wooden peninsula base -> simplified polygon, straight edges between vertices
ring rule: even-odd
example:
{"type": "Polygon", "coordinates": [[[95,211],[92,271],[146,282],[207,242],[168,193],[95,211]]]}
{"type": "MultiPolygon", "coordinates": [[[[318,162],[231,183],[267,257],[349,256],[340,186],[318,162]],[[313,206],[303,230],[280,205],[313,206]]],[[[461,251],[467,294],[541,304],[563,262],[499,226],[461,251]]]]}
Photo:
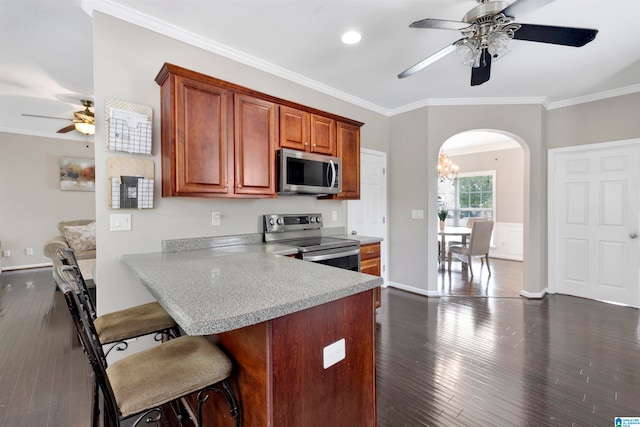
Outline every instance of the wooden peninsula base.
{"type": "MultiPolygon", "coordinates": [[[[349,427],[376,427],[375,356],[375,317],[373,303],[373,289],[341,299],[250,326],[216,335],[215,340],[234,360],[233,388],[239,396],[242,408],[242,426],[349,427]],[[345,359],[326,369],[323,366],[323,348],[345,338],[345,359]]],[[[212,405],[208,402],[204,406],[204,420],[210,420],[228,412],[223,405],[212,405]]],[[[232,425],[228,417],[223,425],[232,425]]]]}

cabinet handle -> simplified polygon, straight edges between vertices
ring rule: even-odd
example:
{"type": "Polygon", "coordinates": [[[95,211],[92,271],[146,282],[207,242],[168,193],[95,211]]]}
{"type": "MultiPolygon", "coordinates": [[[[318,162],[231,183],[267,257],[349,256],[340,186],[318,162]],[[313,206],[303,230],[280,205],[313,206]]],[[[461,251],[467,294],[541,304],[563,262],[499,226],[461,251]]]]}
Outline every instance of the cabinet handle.
{"type": "Polygon", "coordinates": [[[240,184],[238,184],[236,188],[240,189],[241,187],[242,189],[242,185],[240,184]]]}
{"type": "Polygon", "coordinates": [[[365,252],[365,254],[373,254],[376,252],[374,251],[369,251],[365,252]]]}
{"type": "Polygon", "coordinates": [[[308,142],[304,142],[304,145],[307,146],[310,144],[308,142]]]}

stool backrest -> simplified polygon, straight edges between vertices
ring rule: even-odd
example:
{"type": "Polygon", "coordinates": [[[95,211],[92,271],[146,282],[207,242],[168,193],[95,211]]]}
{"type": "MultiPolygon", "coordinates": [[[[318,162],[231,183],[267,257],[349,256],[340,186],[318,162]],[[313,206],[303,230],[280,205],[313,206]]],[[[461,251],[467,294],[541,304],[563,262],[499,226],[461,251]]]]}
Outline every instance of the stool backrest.
{"type": "Polygon", "coordinates": [[[57,286],[64,295],[67,305],[78,334],[81,344],[96,377],[96,382],[101,389],[105,400],[105,408],[110,411],[111,415],[117,418],[117,407],[112,389],[106,372],[107,366],[106,358],[101,345],[93,322],[93,318],[90,314],[86,306],[80,299],[76,289],[80,286],[76,272],[74,266],[60,264],[53,267],[58,270],[54,276],[57,286]]]}
{"type": "Polygon", "coordinates": [[[56,254],[63,265],[72,266],[76,277],[71,285],[73,286],[77,284],[77,289],[74,289],[77,293],[81,303],[86,307],[93,320],[95,320],[97,316],[97,312],[80,269],[73,249],[67,247],[65,248],[59,248],[56,252],[56,254]]]}

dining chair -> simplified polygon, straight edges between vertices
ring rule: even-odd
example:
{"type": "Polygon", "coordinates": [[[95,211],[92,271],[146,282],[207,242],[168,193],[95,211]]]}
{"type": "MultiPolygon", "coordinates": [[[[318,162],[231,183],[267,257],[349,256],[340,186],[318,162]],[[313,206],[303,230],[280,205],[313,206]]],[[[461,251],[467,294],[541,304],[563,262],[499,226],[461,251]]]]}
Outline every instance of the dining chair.
{"type": "Polygon", "coordinates": [[[467,246],[449,246],[448,251],[448,270],[451,271],[451,263],[453,255],[468,265],[471,277],[473,277],[472,258],[477,257],[481,257],[482,265],[486,259],[487,270],[491,273],[488,256],[490,247],[491,236],[494,224],[494,220],[485,220],[481,221],[476,221],[473,223],[471,235],[467,246]]]}
{"type": "MultiPolygon", "coordinates": [[[[486,221],[486,218],[485,218],[472,217],[467,220],[466,227],[471,229],[473,228],[473,224],[478,221],[486,221]]],[[[453,240],[455,241],[447,241],[448,245],[455,246],[462,246],[465,244],[461,241],[453,240]]]]}
{"type": "Polygon", "coordinates": [[[222,350],[202,336],[181,336],[153,347],[125,357],[107,366],[101,343],[98,338],[92,316],[84,303],[80,301],[79,294],[76,290],[80,285],[73,266],[60,264],[55,267],[57,271],[55,277],[58,287],[64,295],[69,310],[85,353],[93,370],[98,385],[102,393],[105,408],[103,422],[103,426],[120,426],[122,421],[135,419],[132,425],[136,427],[140,423],[159,423],[163,416],[163,405],[195,393],[197,402],[197,425],[202,426],[202,405],[208,400],[212,393],[220,393],[228,403],[235,427],[240,425],[241,412],[236,398],[227,380],[232,370],[232,363],[222,350]]]}

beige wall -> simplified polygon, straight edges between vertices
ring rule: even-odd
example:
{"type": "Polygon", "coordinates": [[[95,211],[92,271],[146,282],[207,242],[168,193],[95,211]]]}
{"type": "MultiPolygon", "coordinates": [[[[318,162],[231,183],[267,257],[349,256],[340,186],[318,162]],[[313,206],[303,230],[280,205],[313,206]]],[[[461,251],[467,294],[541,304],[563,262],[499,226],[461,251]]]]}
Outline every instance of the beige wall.
{"type": "Polygon", "coordinates": [[[548,114],[547,137],[548,149],[595,143],[607,142],[637,138],[640,134],[640,93],[626,95],[603,100],[550,110],[548,114]]]}
{"type": "Polygon", "coordinates": [[[436,164],[440,147],[448,138],[458,133],[470,130],[487,130],[505,133],[523,145],[524,155],[523,205],[524,239],[524,290],[526,294],[535,294],[546,288],[546,257],[546,149],[544,131],[546,120],[544,107],[536,105],[495,105],[489,106],[461,106],[427,107],[391,118],[390,177],[390,195],[390,216],[390,282],[429,295],[438,295],[437,286],[437,180],[436,164]],[[410,220],[410,209],[424,209],[425,220],[410,220]],[[396,152],[397,146],[402,148],[399,156],[396,152]],[[426,188],[420,185],[426,181],[426,188]]]}
{"type": "Polygon", "coordinates": [[[94,158],[93,143],[15,134],[0,132],[0,239],[4,248],[11,251],[11,256],[2,259],[2,269],[50,264],[49,258],[45,257],[42,252],[45,242],[58,234],[57,223],[64,220],[83,219],[91,219],[95,217],[95,192],[63,191],[59,190],[59,158],[64,157],[94,158]],[[25,255],[25,248],[33,248],[34,255],[25,255]]]}
{"type": "MultiPolygon", "coordinates": [[[[262,232],[261,215],[269,213],[296,212],[321,212],[325,217],[325,226],[346,226],[346,201],[319,201],[312,197],[282,197],[275,199],[257,199],[239,200],[183,198],[161,198],[159,181],[161,164],[159,152],[160,134],[160,89],[154,79],[164,62],[169,62],[272,95],[364,122],[361,137],[363,147],[388,151],[388,121],[386,117],[263,72],[100,13],[94,14],[94,52],[96,117],[104,117],[103,105],[106,98],[114,98],[151,106],[154,112],[153,147],[152,159],[155,163],[156,195],[154,209],[125,211],[132,214],[133,231],[127,232],[110,232],[108,228],[109,214],[114,213],[107,207],[106,186],[98,185],[96,212],[99,256],[97,260],[98,310],[102,313],[150,300],[151,296],[119,260],[120,254],[161,251],[161,241],[166,239],[252,233],[262,232]],[[211,227],[210,221],[212,211],[222,212],[221,227],[211,227]],[[338,221],[331,221],[332,210],[338,211],[338,221]]],[[[107,158],[118,154],[105,152],[103,148],[103,120],[97,123],[96,146],[97,181],[104,183],[106,178],[104,166],[107,158]]]]}
{"type": "Polygon", "coordinates": [[[523,223],[524,195],[523,169],[524,161],[524,151],[520,148],[500,150],[461,155],[452,155],[448,157],[457,165],[460,173],[467,173],[496,170],[495,196],[496,208],[496,222],[509,223],[523,223]]]}

